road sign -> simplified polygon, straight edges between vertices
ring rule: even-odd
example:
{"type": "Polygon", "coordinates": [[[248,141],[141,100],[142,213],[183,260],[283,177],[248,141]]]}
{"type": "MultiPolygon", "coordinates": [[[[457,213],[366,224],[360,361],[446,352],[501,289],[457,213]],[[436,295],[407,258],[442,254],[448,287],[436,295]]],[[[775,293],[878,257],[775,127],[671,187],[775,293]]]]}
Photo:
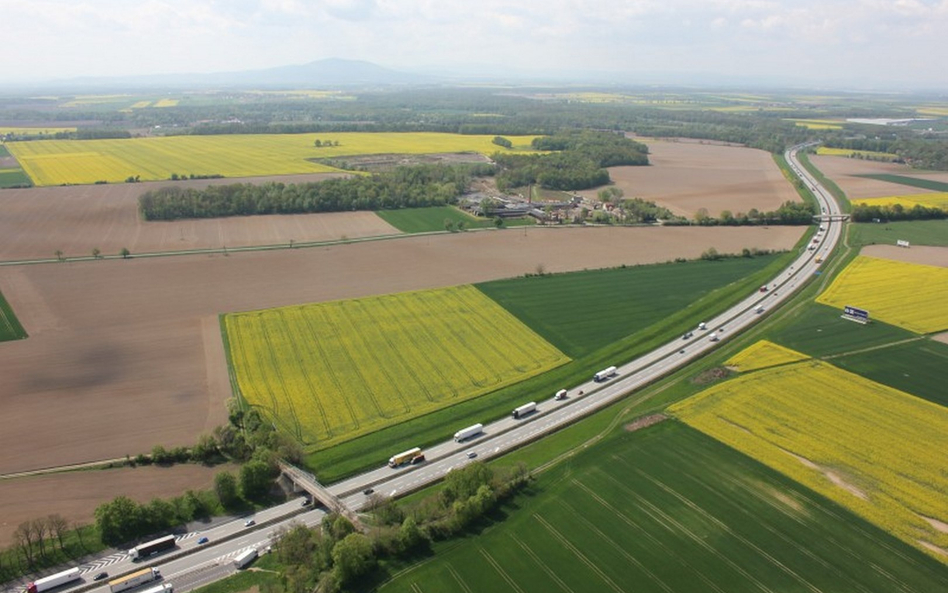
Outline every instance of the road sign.
{"type": "Polygon", "coordinates": [[[869,312],[859,308],[847,305],[844,308],[843,318],[865,324],[869,322],[869,312]]]}

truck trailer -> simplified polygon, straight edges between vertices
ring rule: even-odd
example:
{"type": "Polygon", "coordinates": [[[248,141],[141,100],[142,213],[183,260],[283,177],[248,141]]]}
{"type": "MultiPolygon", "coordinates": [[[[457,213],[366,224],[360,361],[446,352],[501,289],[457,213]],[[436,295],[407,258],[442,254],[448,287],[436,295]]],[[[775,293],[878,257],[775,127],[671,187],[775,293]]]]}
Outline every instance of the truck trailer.
{"type": "Polygon", "coordinates": [[[60,586],[73,581],[80,579],[80,573],[78,568],[72,568],[67,570],[42,578],[30,583],[27,587],[27,593],[40,593],[60,586]]]}
{"type": "Polygon", "coordinates": [[[388,463],[390,467],[394,468],[404,464],[409,463],[416,458],[422,456],[421,448],[415,447],[391,457],[388,463]]]}
{"type": "Polygon", "coordinates": [[[531,402],[518,407],[512,411],[512,417],[515,419],[519,419],[537,410],[537,406],[536,402],[531,402]]]}
{"type": "Polygon", "coordinates": [[[173,585],[170,583],[164,583],[154,587],[152,587],[140,592],[141,593],[173,593],[173,585]]]}
{"type": "Polygon", "coordinates": [[[119,593],[136,587],[142,584],[156,580],[162,577],[159,570],[155,568],[146,568],[113,580],[108,582],[111,593],[119,593]]]}
{"type": "Polygon", "coordinates": [[[131,549],[128,553],[133,561],[141,559],[175,547],[176,541],[174,535],[169,535],[142,544],[131,549]]]}
{"type": "Polygon", "coordinates": [[[233,564],[238,570],[244,568],[256,558],[258,554],[257,548],[249,548],[236,556],[233,560],[233,564]]]}
{"type": "Polygon", "coordinates": [[[601,382],[617,374],[617,367],[611,366],[598,372],[594,375],[593,380],[596,382],[601,382]]]}
{"type": "Polygon", "coordinates": [[[479,423],[474,425],[470,426],[459,431],[454,434],[454,441],[459,442],[468,439],[483,432],[483,425],[479,423]]]}

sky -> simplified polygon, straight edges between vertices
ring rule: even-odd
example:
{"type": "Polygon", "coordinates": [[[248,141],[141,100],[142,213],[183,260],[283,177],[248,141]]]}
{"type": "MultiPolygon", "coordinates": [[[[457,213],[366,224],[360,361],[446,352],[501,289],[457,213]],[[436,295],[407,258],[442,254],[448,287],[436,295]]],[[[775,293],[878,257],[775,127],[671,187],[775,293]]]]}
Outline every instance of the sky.
{"type": "Polygon", "coordinates": [[[290,0],[0,0],[3,57],[0,61],[0,84],[80,77],[235,71],[305,63],[330,57],[364,60],[398,70],[541,76],[590,72],[612,74],[621,82],[757,80],[885,90],[912,88],[948,89],[948,0],[290,0]]]}

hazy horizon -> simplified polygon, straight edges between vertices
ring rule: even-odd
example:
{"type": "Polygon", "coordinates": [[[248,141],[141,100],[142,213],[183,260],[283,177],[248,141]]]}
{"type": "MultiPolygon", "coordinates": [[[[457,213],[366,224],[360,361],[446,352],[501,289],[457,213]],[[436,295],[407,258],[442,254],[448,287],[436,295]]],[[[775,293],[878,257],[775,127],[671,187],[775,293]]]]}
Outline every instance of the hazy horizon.
{"type": "Polygon", "coordinates": [[[0,61],[0,81],[6,85],[88,77],[118,77],[160,74],[227,72],[270,68],[332,58],[363,60],[404,72],[444,72],[467,76],[562,78],[588,73],[624,84],[659,82],[687,84],[690,80],[797,85],[879,90],[948,89],[948,44],[942,39],[948,27],[948,0],[800,0],[791,2],[768,0],[660,0],[616,1],[552,0],[542,2],[484,0],[476,5],[460,1],[328,0],[313,2],[298,0],[148,0],[132,3],[115,0],[0,0],[7,47],[17,58],[0,61]]]}

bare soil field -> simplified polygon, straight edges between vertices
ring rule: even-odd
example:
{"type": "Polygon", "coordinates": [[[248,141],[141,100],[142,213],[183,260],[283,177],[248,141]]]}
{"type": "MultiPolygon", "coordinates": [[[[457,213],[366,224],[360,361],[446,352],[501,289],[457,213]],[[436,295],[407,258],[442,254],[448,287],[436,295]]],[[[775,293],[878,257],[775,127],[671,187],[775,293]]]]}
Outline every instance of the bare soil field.
{"type": "Polygon", "coordinates": [[[5,425],[0,433],[0,474],[139,454],[159,443],[167,447],[192,444],[199,435],[226,421],[225,401],[231,394],[218,321],[220,313],[455,285],[534,273],[540,264],[548,273],[665,261],[678,257],[695,258],[711,246],[723,253],[740,252],[741,248],[782,249],[791,248],[804,231],[801,227],[739,228],[513,228],[302,249],[142,259],[88,261],[0,268],[0,288],[31,337],[0,344],[0,397],[5,425]]]}
{"type": "Polygon", "coordinates": [[[138,196],[148,190],[167,185],[200,187],[249,181],[256,183],[275,181],[286,183],[315,181],[339,175],[296,175],[267,178],[198,180],[188,181],[17,189],[0,190],[0,260],[17,260],[54,257],[61,250],[66,257],[89,256],[96,247],[105,255],[118,255],[124,247],[135,253],[261,245],[270,245],[333,240],[400,233],[372,212],[356,212],[238,217],[179,221],[142,221],[138,214],[138,196]]]}
{"type": "Polygon", "coordinates": [[[919,171],[903,164],[871,161],[838,156],[818,155],[810,155],[811,162],[827,177],[834,181],[849,199],[869,198],[927,193],[933,190],[860,177],[856,175],[877,174],[892,174],[944,182],[948,182],[948,173],[919,171]]]}
{"type": "Polygon", "coordinates": [[[877,245],[863,246],[860,252],[863,255],[911,263],[923,264],[944,267],[948,267],[948,248],[936,246],[913,246],[909,248],[903,248],[892,245],[877,245]]]}
{"type": "MultiPolygon", "coordinates": [[[[746,212],[752,208],[760,210],[774,210],[786,201],[799,201],[799,197],[767,152],[755,149],[689,141],[636,138],[635,140],[646,143],[650,151],[649,160],[651,164],[646,167],[614,167],[609,170],[615,186],[623,190],[626,197],[638,197],[658,203],[676,214],[691,217],[701,208],[705,208],[711,216],[718,216],[722,210],[729,210],[733,213],[746,212]]],[[[598,190],[579,192],[586,197],[595,197],[598,190]]]]}
{"type": "Polygon", "coordinates": [[[52,513],[59,513],[72,525],[76,523],[88,524],[94,521],[93,512],[98,505],[123,495],[142,503],[158,498],[169,498],[183,494],[187,489],[204,490],[212,488],[214,475],[223,470],[237,471],[235,466],[225,465],[210,467],[192,464],[181,464],[168,467],[145,467],[82,471],[0,480],[0,508],[5,509],[0,519],[0,548],[12,544],[12,534],[23,521],[44,517],[52,513]]]}

